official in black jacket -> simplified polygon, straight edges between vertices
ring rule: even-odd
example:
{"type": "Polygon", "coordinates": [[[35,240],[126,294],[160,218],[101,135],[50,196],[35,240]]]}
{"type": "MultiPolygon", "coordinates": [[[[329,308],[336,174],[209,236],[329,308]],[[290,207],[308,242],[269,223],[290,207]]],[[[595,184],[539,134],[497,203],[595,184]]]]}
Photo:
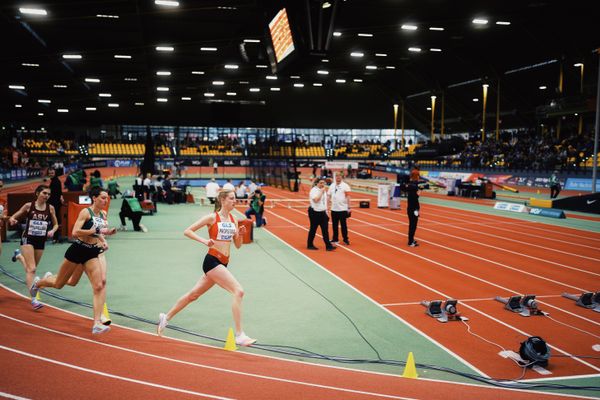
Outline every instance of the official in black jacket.
{"type": "Polygon", "coordinates": [[[418,170],[413,170],[410,175],[410,181],[406,184],[407,200],[407,212],[409,221],[408,240],[408,245],[411,247],[415,247],[419,246],[418,242],[414,238],[417,227],[420,210],[419,197],[418,193],[419,189],[418,183],[419,181],[419,174],[418,170]]]}

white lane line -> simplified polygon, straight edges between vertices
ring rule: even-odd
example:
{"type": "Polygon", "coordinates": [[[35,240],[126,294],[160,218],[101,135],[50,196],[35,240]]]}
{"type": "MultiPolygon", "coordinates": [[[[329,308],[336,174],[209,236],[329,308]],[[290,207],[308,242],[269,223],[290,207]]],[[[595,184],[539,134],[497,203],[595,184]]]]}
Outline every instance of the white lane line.
{"type": "MultiPolygon", "coordinates": [[[[506,264],[495,261],[450,247],[434,242],[424,239],[418,239],[423,242],[451,251],[473,258],[489,263],[520,273],[533,277],[533,278],[545,280],[556,284],[562,286],[574,289],[583,292],[590,291],[588,290],[559,281],[526,271],[521,268],[513,267],[506,264]]],[[[385,230],[397,235],[403,236],[407,236],[406,234],[386,228],[380,228],[380,224],[374,224],[358,218],[355,220],[361,221],[365,224],[385,230]]]]}
{"type": "Polygon", "coordinates": [[[173,387],[157,384],[150,382],[134,379],[112,374],[107,373],[67,363],[33,354],[5,346],[0,344],[0,349],[27,357],[53,364],[73,369],[84,372],[118,380],[139,384],[145,386],[192,395],[207,398],[225,400],[230,400],[231,398],[224,397],[207,394],[173,387]]]}
{"type": "MultiPolygon", "coordinates": [[[[455,299],[460,302],[458,303],[469,302],[495,301],[495,298],[486,297],[488,298],[482,298],[460,299],[455,299]]],[[[391,303],[381,304],[384,306],[401,306],[420,305],[422,302],[401,302],[399,303],[391,303]]],[[[535,299],[546,298],[561,298],[561,295],[538,295],[535,299]]]]}
{"type": "MultiPolygon", "coordinates": [[[[205,364],[195,363],[131,349],[122,347],[85,338],[52,329],[25,321],[0,313],[1,317],[17,322],[30,327],[90,343],[139,355],[170,362],[231,374],[255,378],[272,381],[287,383],[316,388],[363,395],[402,400],[414,400],[413,398],[356,390],[334,386],[318,384],[302,381],[280,378],[228,369],[213,366],[205,364]]],[[[57,361],[46,359],[50,362],[54,362],[61,365],[70,366],[69,364],[65,364],[57,361]]],[[[12,351],[13,349],[0,345],[0,348],[12,351]]],[[[81,367],[76,367],[89,372],[100,372],[85,369],[81,367]]],[[[113,376],[109,374],[99,373],[111,377],[122,378],[122,377],[113,376]]],[[[222,397],[213,397],[210,395],[204,395],[213,398],[226,399],[222,397]]],[[[44,358],[42,357],[31,355],[35,358],[44,358]]],[[[194,392],[186,392],[185,393],[197,394],[194,392]]],[[[184,390],[173,388],[182,392],[184,390]]],[[[17,350],[14,351],[21,353],[17,350]]],[[[124,380],[129,378],[123,378],[124,380]]]]}
{"type": "MultiPolygon", "coordinates": [[[[555,265],[587,274],[596,276],[600,276],[600,273],[597,273],[556,262],[537,257],[495,246],[458,236],[447,233],[442,232],[432,229],[422,227],[421,229],[433,232],[437,234],[450,237],[455,239],[464,241],[485,247],[492,248],[499,251],[506,252],[520,256],[532,259],[546,263],[555,265]]],[[[404,225],[409,225],[402,221],[385,217],[383,216],[372,214],[368,214],[376,218],[384,219],[386,220],[395,221],[404,225]]]]}
{"type": "Polygon", "coordinates": [[[0,397],[16,400],[31,400],[31,399],[19,396],[13,395],[8,393],[0,392],[0,397]]]}
{"type": "MultiPolygon", "coordinates": [[[[352,232],[367,239],[384,245],[411,256],[419,258],[444,268],[449,269],[496,287],[501,288],[510,293],[517,293],[515,291],[463,272],[449,266],[397,247],[354,231],[352,232]]],[[[453,296],[449,296],[429,286],[380,263],[347,247],[337,247],[346,250],[392,273],[412,282],[433,292],[445,298],[453,298],[453,296]]],[[[465,303],[464,306],[498,323],[527,337],[531,337],[532,335],[487,314],[465,303]]],[[[595,370],[600,372],[600,368],[593,365],[553,345],[548,346],[570,357],[574,360],[595,370]]],[[[281,216],[278,217],[296,225],[300,228],[307,231],[308,229],[281,216]]],[[[292,210],[298,213],[304,215],[301,211],[292,210]]]]}

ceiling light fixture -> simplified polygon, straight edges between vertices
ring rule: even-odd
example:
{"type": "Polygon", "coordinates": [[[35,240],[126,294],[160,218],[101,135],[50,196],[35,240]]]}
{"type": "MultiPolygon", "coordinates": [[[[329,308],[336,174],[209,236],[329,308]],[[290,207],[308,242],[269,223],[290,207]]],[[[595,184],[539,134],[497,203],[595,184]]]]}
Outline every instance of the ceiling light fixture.
{"type": "Polygon", "coordinates": [[[318,70],[317,73],[321,75],[328,75],[329,73],[329,71],[325,70],[318,70]]]}
{"type": "Polygon", "coordinates": [[[203,51],[212,52],[216,52],[218,49],[215,47],[201,47],[200,50],[203,51]]]}
{"type": "Polygon", "coordinates": [[[108,103],[108,107],[114,108],[118,108],[119,106],[119,104],[117,103],[108,103]]]}
{"type": "Polygon", "coordinates": [[[109,15],[101,14],[97,14],[96,17],[101,18],[105,18],[118,19],[119,17],[120,16],[114,15],[109,15]]]}
{"type": "Polygon", "coordinates": [[[135,81],[139,80],[136,78],[132,78],[128,77],[123,79],[126,81],[135,81]]]}
{"type": "Polygon", "coordinates": [[[362,37],[372,37],[375,35],[368,33],[358,33],[357,36],[362,37]]]}
{"type": "Polygon", "coordinates": [[[212,84],[216,86],[222,86],[226,83],[223,81],[212,81],[212,84]]]}
{"type": "Polygon", "coordinates": [[[39,67],[39,64],[35,63],[22,63],[22,66],[31,67],[39,67]]]}
{"type": "Polygon", "coordinates": [[[304,84],[302,83],[294,83],[293,86],[299,88],[305,87],[304,86],[304,84]]]}
{"type": "Polygon", "coordinates": [[[443,31],[446,29],[442,27],[430,27],[429,30],[432,31],[443,31]]]}
{"type": "Polygon", "coordinates": [[[256,65],[256,68],[265,69],[269,67],[266,65],[256,65]]]}
{"type": "Polygon", "coordinates": [[[57,109],[57,112],[62,113],[67,113],[70,111],[67,109],[57,109]]]}
{"type": "Polygon", "coordinates": [[[257,93],[255,92],[260,92],[260,88],[250,88],[249,91],[252,92],[257,93]]]}
{"type": "Polygon", "coordinates": [[[25,86],[21,85],[8,85],[9,89],[20,90],[25,90],[25,86]]]}
{"type": "Polygon", "coordinates": [[[244,39],[244,43],[260,43],[260,40],[258,39],[244,39]]]}
{"type": "Polygon", "coordinates": [[[168,92],[169,90],[169,88],[167,87],[157,87],[156,89],[157,91],[168,92]]]}
{"type": "Polygon", "coordinates": [[[19,8],[19,10],[22,14],[33,15],[41,15],[45,16],[47,15],[47,11],[45,9],[31,8],[27,8],[23,7],[25,8],[19,8]]]}
{"type": "Polygon", "coordinates": [[[417,30],[419,28],[415,25],[409,24],[403,24],[401,27],[402,30],[406,30],[413,31],[417,30]]]}
{"type": "Polygon", "coordinates": [[[112,96],[110,93],[99,93],[99,97],[103,97],[108,98],[112,96]]]}
{"type": "Polygon", "coordinates": [[[430,48],[430,51],[433,52],[441,52],[442,50],[438,48],[430,48]]]}
{"type": "Polygon", "coordinates": [[[336,83],[346,83],[346,80],[344,79],[336,79],[336,83]]]}
{"type": "Polygon", "coordinates": [[[313,86],[316,87],[321,87],[324,85],[321,83],[313,83],[313,86]]]}
{"type": "Polygon", "coordinates": [[[413,52],[421,52],[422,50],[421,48],[417,47],[410,47],[409,46],[408,51],[413,52]]]}
{"type": "Polygon", "coordinates": [[[363,57],[364,55],[364,53],[360,52],[352,52],[350,53],[351,57],[363,57]]]}
{"type": "Polygon", "coordinates": [[[278,78],[277,76],[271,75],[267,75],[266,78],[268,80],[277,80],[278,78]]]}
{"type": "Polygon", "coordinates": [[[342,33],[340,32],[333,32],[333,36],[336,37],[341,37],[342,35],[342,33]]]}
{"type": "Polygon", "coordinates": [[[226,64],[224,67],[225,69],[236,70],[240,67],[239,66],[235,64],[226,64]]]}
{"type": "Polygon", "coordinates": [[[65,59],[82,59],[82,56],[78,54],[64,54],[62,57],[65,59]]]}
{"type": "Polygon", "coordinates": [[[275,92],[275,91],[279,92],[280,90],[280,88],[278,87],[271,87],[270,90],[275,92]]]}
{"type": "Polygon", "coordinates": [[[144,103],[142,102],[135,102],[134,105],[137,106],[144,106],[144,103]]]}
{"type": "Polygon", "coordinates": [[[481,18],[476,18],[472,20],[472,23],[478,25],[484,25],[488,24],[489,21],[487,19],[481,18]]]}
{"type": "Polygon", "coordinates": [[[386,57],[389,56],[385,53],[375,53],[375,56],[378,57],[386,57]]]}
{"type": "Polygon", "coordinates": [[[238,94],[235,92],[227,92],[226,95],[229,96],[235,96],[238,94]]]}
{"type": "Polygon", "coordinates": [[[166,98],[157,98],[157,102],[164,102],[164,103],[168,102],[168,99],[166,98]]]}
{"type": "Polygon", "coordinates": [[[207,92],[203,94],[205,95],[203,96],[208,97],[213,97],[216,95],[213,93],[207,92]]]}
{"type": "Polygon", "coordinates": [[[86,107],[85,110],[88,111],[96,111],[96,107],[86,107]]]}
{"type": "Polygon", "coordinates": [[[130,59],[133,57],[130,55],[114,55],[114,58],[117,59],[130,59]]]}
{"type": "Polygon", "coordinates": [[[507,21],[498,21],[497,20],[496,25],[501,25],[506,26],[511,25],[511,22],[507,21]]]}
{"type": "Polygon", "coordinates": [[[477,98],[473,98],[472,100],[473,102],[477,102],[480,100],[477,98]]]}
{"type": "Polygon", "coordinates": [[[85,82],[92,83],[99,83],[100,81],[100,79],[96,78],[84,78],[85,82]]]}
{"type": "Polygon", "coordinates": [[[22,108],[22,105],[20,104],[15,104],[15,108],[22,108]]]}
{"type": "Polygon", "coordinates": [[[59,84],[54,84],[53,87],[56,88],[65,88],[69,87],[67,85],[59,84]]]}
{"type": "Polygon", "coordinates": [[[156,51],[169,52],[170,52],[174,51],[174,47],[170,46],[157,46],[155,47],[156,51]]]}
{"type": "Polygon", "coordinates": [[[191,97],[181,97],[181,100],[186,101],[191,101],[191,97]]]}
{"type": "Polygon", "coordinates": [[[359,83],[364,82],[362,81],[364,80],[360,79],[355,78],[354,80],[353,78],[353,82],[359,83]]]}
{"type": "Polygon", "coordinates": [[[171,74],[171,72],[169,71],[157,71],[156,74],[158,76],[170,76],[171,74]]]}
{"type": "Polygon", "coordinates": [[[43,99],[38,99],[38,103],[44,103],[46,104],[51,103],[51,100],[43,99]]]}
{"type": "Polygon", "coordinates": [[[377,66],[371,65],[367,65],[365,68],[369,70],[377,70],[377,66]]]}
{"type": "Polygon", "coordinates": [[[173,7],[177,7],[179,6],[179,2],[178,1],[166,0],[155,0],[155,4],[157,5],[173,7]]]}
{"type": "Polygon", "coordinates": [[[191,74],[200,75],[204,75],[204,72],[202,71],[192,71],[191,74]]]}
{"type": "Polygon", "coordinates": [[[540,88],[538,89],[542,90],[546,90],[547,88],[548,87],[543,85],[538,87],[540,88]]]}

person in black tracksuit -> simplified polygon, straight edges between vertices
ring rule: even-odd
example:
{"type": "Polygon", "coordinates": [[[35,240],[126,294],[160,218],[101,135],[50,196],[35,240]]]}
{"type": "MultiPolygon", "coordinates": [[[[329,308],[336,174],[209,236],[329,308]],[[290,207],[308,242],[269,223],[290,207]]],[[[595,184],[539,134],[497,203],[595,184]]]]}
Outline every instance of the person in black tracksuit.
{"type": "Polygon", "coordinates": [[[412,180],[406,185],[407,199],[407,212],[409,221],[408,240],[408,245],[412,247],[417,247],[419,244],[414,238],[417,227],[420,209],[418,190],[419,190],[418,183],[418,177],[417,180],[412,180]]]}

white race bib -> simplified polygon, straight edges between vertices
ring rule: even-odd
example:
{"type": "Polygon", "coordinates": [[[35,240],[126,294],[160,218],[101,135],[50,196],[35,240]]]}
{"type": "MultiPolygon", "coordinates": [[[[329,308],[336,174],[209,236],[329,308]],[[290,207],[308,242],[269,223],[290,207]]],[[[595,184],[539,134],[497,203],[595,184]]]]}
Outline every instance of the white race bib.
{"type": "Polygon", "coordinates": [[[225,222],[217,222],[217,233],[216,240],[221,241],[231,241],[236,233],[236,227],[234,222],[227,221],[225,222]]]}
{"type": "Polygon", "coordinates": [[[39,220],[30,220],[29,222],[29,226],[27,234],[29,236],[45,236],[47,233],[48,223],[47,221],[39,220]]]}

